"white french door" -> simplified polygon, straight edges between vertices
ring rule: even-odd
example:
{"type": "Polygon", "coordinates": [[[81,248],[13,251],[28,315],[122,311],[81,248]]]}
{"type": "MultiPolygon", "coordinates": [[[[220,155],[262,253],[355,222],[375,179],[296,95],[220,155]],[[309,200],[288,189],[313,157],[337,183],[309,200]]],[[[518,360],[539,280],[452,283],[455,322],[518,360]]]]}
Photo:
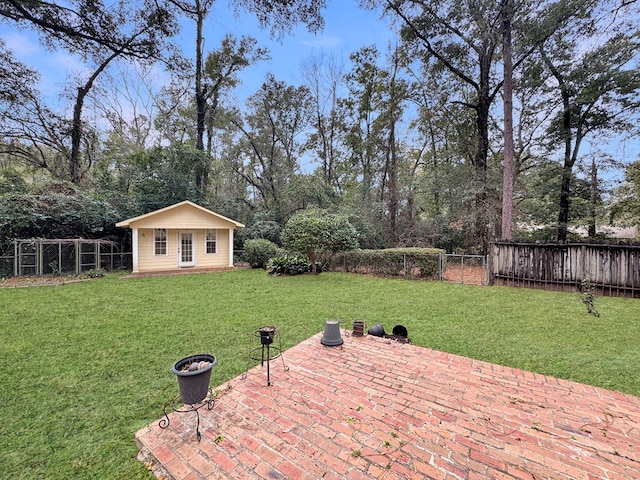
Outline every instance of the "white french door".
{"type": "Polygon", "coordinates": [[[196,265],[195,250],[195,242],[194,233],[190,231],[179,232],[178,253],[178,267],[192,267],[196,265]]]}

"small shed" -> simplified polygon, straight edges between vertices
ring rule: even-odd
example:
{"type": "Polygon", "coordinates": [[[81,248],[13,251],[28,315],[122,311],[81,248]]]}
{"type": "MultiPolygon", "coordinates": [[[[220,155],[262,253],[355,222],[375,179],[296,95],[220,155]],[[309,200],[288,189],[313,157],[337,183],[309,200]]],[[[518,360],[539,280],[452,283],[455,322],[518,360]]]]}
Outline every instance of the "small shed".
{"type": "Polygon", "coordinates": [[[186,269],[226,268],[233,267],[233,243],[235,229],[244,227],[244,225],[207,209],[189,201],[185,201],[133,218],[116,223],[116,227],[128,227],[132,229],[132,273],[166,271],[186,269]]]}

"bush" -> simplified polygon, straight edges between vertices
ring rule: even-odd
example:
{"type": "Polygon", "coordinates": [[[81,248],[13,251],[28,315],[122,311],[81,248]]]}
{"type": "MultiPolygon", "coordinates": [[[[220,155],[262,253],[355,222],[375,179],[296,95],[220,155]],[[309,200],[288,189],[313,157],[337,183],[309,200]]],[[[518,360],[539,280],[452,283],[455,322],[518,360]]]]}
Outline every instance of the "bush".
{"type": "Polygon", "coordinates": [[[2,183],[0,182],[0,247],[1,253],[12,251],[13,239],[46,238],[52,239],[59,238],[103,238],[116,232],[115,224],[119,216],[118,212],[104,199],[83,191],[79,187],[63,182],[52,182],[39,187],[32,187],[33,193],[6,193],[2,191],[2,183]]]}
{"type": "Polygon", "coordinates": [[[295,275],[308,273],[312,272],[311,263],[305,256],[289,255],[284,255],[272,258],[268,261],[266,269],[269,275],[295,275]]]}
{"type": "Polygon", "coordinates": [[[243,233],[247,239],[265,239],[277,244],[281,243],[280,242],[281,227],[277,222],[266,220],[257,220],[249,226],[243,229],[243,233]]]}
{"type": "Polygon", "coordinates": [[[274,243],[265,239],[252,239],[246,241],[244,247],[244,252],[243,259],[253,268],[266,268],[268,261],[277,254],[278,246],[274,243]]]}
{"type": "Polygon", "coordinates": [[[86,272],[86,275],[90,278],[101,278],[105,276],[106,275],[106,271],[104,269],[100,268],[94,268],[96,269],[91,269],[86,272]]]}
{"type": "MultiPolygon", "coordinates": [[[[306,211],[293,216],[287,223],[281,237],[283,245],[287,250],[306,254],[313,265],[328,263],[333,255],[337,252],[358,248],[358,233],[345,217],[320,212],[306,211]]],[[[318,273],[317,269],[313,267],[313,273],[318,273]]]]}

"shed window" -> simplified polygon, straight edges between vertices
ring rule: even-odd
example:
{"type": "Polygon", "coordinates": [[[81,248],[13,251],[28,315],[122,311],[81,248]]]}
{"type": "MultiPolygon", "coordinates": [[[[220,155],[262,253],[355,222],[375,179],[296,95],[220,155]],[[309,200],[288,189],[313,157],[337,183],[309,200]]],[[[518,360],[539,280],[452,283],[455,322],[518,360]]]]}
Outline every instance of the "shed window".
{"type": "Polygon", "coordinates": [[[154,255],[167,255],[167,233],[166,229],[162,228],[155,228],[154,231],[154,255]]]}
{"type": "Polygon", "coordinates": [[[206,254],[215,254],[217,247],[217,233],[215,229],[206,229],[206,254]]]}

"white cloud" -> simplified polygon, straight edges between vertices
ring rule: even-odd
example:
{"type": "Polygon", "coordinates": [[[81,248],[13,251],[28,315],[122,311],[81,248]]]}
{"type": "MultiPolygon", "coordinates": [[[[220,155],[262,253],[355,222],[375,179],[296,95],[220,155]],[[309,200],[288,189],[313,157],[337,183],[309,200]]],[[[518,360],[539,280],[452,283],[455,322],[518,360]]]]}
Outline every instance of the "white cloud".
{"type": "Polygon", "coordinates": [[[68,72],[84,72],[88,70],[87,66],[85,64],[78,56],[62,51],[58,51],[50,54],[46,60],[46,64],[51,68],[56,70],[61,73],[68,72]]]}
{"type": "Polygon", "coordinates": [[[3,35],[3,39],[5,42],[8,49],[12,51],[17,58],[33,55],[35,55],[41,52],[42,48],[38,43],[33,41],[29,36],[17,31],[11,31],[3,35]]]}
{"type": "Polygon", "coordinates": [[[319,35],[319,36],[308,39],[301,40],[300,43],[305,46],[316,48],[334,48],[342,44],[343,42],[341,38],[333,36],[319,35]]]}

